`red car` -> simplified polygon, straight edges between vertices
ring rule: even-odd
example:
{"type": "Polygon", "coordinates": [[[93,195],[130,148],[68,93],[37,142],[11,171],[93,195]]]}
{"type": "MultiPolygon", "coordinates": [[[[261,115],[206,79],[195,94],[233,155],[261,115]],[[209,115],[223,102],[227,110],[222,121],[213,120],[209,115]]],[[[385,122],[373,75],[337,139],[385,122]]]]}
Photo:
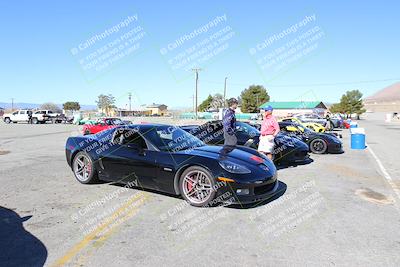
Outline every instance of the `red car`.
{"type": "Polygon", "coordinates": [[[121,119],[117,118],[100,118],[102,119],[98,119],[96,123],[92,124],[85,124],[83,128],[83,134],[86,135],[91,134],[95,134],[101,131],[108,129],[113,128],[119,125],[125,124],[121,119]]]}
{"type": "Polygon", "coordinates": [[[349,129],[350,128],[350,124],[345,120],[343,120],[343,124],[344,128],[349,129]]]}

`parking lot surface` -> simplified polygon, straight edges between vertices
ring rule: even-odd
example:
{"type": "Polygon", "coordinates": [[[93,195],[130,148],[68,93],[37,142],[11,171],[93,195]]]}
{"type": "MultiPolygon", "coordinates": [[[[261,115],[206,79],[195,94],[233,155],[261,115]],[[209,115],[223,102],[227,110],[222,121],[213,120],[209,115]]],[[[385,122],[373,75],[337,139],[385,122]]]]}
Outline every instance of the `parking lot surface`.
{"type": "Polygon", "coordinates": [[[400,266],[400,197],[397,193],[400,187],[398,161],[400,123],[384,123],[384,114],[368,114],[358,124],[366,129],[368,149],[362,150],[350,150],[349,130],[342,130],[345,153],[337,155],[311,155],[313,162],[305,165],[280,169],[278,173],[281,184],[281,197],[253,206],[198,208],[187,206],[181,198],[108,183],[89,185],[83,185],[77,182],[65,160],[64,144],[67,137],[79,134],[79,127],[74,125],[56,125],[0,124],[0,202],[2,218],[7,218],[0,229],[0,251],[5,251],[0,257],[2,266],[120,266],[250,266],[400,266]]]}

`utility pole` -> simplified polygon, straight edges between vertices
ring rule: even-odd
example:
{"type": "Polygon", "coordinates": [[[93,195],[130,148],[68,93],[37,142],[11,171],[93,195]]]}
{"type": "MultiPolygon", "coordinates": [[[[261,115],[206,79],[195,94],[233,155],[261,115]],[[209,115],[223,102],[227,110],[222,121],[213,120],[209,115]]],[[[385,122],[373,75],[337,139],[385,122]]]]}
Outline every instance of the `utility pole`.
{"type": "Polygon", "coordinates": [[[11,111],[13,111],[14,107],[14,98],[11,98],[12,103],[11,104],[11,111]]]}
{"type": "Polygon", "coordinates": [[[190,97],[192,101],[192,110],[194,114],[195,112],[195,96],[193,95],[190,97]]]}
{"type": "Polygon", "coordinates": [[[225,77],[224,88],[224,106],[223,104],[224,108],[226,108],[226,89],[227,81],[227,77],[225,77]]]}
{"type": "Polygon", "coordinates": [[[195,117],[197,121],[198,115],[198,72],[202,70],[199,68],[193,68],[192,71],[195,71],[195,117]]]}
{"type": "Polygon", "coordinates": [[[128,96],[129,100],[129,112],[131,112],[131,98],[132,94],[129,92],[128,96]]]}

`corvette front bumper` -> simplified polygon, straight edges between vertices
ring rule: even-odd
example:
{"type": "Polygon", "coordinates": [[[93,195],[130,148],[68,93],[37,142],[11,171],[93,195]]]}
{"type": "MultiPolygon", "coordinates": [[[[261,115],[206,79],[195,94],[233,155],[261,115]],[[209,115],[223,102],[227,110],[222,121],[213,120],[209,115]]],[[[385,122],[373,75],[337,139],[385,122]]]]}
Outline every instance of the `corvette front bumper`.
{"type": "Polygon", "coordinates": [[[275,177],[268,181],[260,183],[251,183],[247,184],[235,183],[227,183],[227,185],[219,190],[219,195],[225,197],[221,201],[228,204],[246,204],[264,201],[274,196],[278,193],[279,182],[275,177]]]}

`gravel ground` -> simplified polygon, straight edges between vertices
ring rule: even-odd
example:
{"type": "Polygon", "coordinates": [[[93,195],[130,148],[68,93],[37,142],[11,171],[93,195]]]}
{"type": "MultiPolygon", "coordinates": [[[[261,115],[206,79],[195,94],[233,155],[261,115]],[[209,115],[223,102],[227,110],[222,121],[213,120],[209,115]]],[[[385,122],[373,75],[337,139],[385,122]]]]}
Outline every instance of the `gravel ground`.
{"type": "Polygon", "coordinates": [[[342,130],[345,153],[338,155],[312,155],[314,163],[279,170],[282,194],[278,199],[252,207],[218,207],[203,209],[186,206],[182,199],[167,195],[110,184],[82,185],[76,182],[65,160],[64,148],[66,137],[79,134],[79,127],[72,125],[54,125],[0,124],[0,175],[1,179],[0,196],[1,219],[0,226],[0,266],[53,266],[57,265],[78,266],[166,266],[174,265],[215,266],[245,266],[249,265],[272,266],[400,266],[400,209],[398,192],[400,175],[396,155],[400,148],[399,135],[400,123],[385,123],[383,114],[366,114],[358,124],[366,129],[368,150],[350,150],[348,130],[342,130]]]}

